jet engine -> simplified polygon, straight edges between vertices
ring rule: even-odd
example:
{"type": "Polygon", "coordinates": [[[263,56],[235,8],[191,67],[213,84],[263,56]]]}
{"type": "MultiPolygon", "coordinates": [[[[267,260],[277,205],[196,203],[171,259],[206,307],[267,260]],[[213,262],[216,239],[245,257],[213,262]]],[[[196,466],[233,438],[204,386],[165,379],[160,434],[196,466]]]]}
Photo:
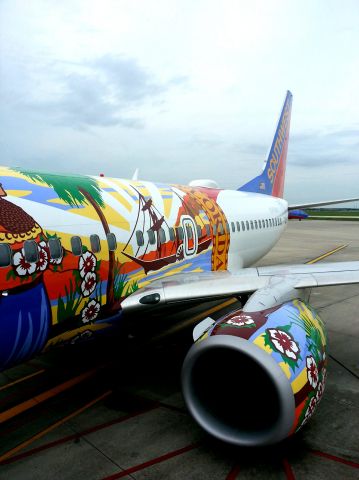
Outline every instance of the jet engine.
{"type": "Polygon", "coordinates": [[[326,335],[323,323],[314,309],[301,299],[295,298],[272,307],[250,313],[246,308],[232,312],[211,325],[206,324],[205,330],[190,349],[185,359],[182,372],[183,393],[187,406],[195,420],[209,433],[221,440],[240,446],[261,446],[279,442],[299,430],[311,417],[322,397],[326,378],[326,335]]]}

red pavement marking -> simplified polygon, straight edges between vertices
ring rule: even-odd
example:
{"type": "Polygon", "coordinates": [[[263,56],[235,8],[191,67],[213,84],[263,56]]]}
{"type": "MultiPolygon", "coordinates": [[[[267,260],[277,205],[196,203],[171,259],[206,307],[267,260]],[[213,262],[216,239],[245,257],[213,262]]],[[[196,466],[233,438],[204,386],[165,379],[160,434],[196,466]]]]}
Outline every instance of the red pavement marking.
{"type": "Polygon", "coordinates": [[[239,465],[235,465],[228,474],[226,478],[226,480],[236,480],[237,477],[240,471],[240,467],[239,465]]]}
{"type": "Polygon", "coordinates": [[[285,475],[287,480],[295,480],[295,476],[291,466],[287,459],[285,458],[282,459],[282,464],[285,475]]]}
{"type": "Polygon", "coordinates": [[[342,463],[353,468],[355,468],[359,469],[359,463],[354,462],[340,457],[317,450],[310,450],[309,452],[317,456],[322,457],[326,459],[341,463],[342,463]]]}
{"type": "Polygon", "coordinates": [[[0,465],[8,464],[33,455],[44,450],[46,450],[67,442],[78,439],[82,437],[95,432],[109,427],[113,425],[121,423],[135,417],[148,412],[159,407],[158,403],[153,405],[146,409],[141,410],[117,419],[106,422],[95,426],[85,430],[81,432],[76,433],[45,444],[22,453],[9,458],[1,462],[0,461],[0,465]]]}
{"type": "Polygon", "coordinates": [[[174,457],[181,455],[190,451],[198,447],[199,443],[191,444],[187,446],[177,450],[172,451],[168,453],[138,465],[132,467],[109,476],[105,477],[100,480],[116,480],[123,477],[144,469],[159,463],[161,463],[174,457]]]}

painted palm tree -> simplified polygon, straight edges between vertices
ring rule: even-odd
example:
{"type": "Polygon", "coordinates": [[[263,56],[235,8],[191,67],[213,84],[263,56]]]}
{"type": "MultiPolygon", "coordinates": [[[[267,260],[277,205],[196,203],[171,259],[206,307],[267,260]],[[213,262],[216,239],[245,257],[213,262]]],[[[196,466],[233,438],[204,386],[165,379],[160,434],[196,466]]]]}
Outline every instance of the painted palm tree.
{"type": "MultiPolygon", "coordinates": [[[[89,203],[94,208],[102,224],[106,236],[110,231],[109,226],[102,209],[105,205],[101,194],[101,190],[96,180],[88,176],[76,175],[67,176],[58,174],[40,173],[19,169],[15,170],[35,182],[41,182],[46,184],[54,190],[60,199],[72,207],[79,207],[89,203]]],[[[114,303],[114,281],[115,259],[115,252],[109,249],[108,279],[106,292],[107,300],[106,304],[109,309],[114,303]]]]}

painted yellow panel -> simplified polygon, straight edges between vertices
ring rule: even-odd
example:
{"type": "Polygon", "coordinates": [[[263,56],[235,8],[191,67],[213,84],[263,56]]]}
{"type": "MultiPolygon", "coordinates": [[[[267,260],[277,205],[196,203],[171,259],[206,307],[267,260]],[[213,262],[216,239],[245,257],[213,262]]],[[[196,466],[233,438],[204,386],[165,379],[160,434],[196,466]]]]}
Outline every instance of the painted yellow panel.
{"type": "Polygon", "coordinates": [[[300,374],[299,374],[291,384],[293,392],[296,393],[301,390],[308,380],[307,377],[307,371],[306,367],[304,367],[300,374]]]}
{"type": "Polygon", "coordinates": [[[265,341],[264,334],[263,334],[259,336],[252,342],[255,344],[260,348],[270,354],[271,354],[273,350],[267,345],[265,345],[265,341]]]}
{"type": "Polygon", "coordinates": [[[279,365],[288,379],[292,376],[291,375],[290,369],[288,364],[284,362],[281,362],[277,365],[279,365]]]}
{"type": "Polygon", "coordinates": [[[68,203],[63,200],[59,198],[53,198],[55,199],[51,199],[47,200],[48,203],[52,203],[57,204],[68,206],[68,203]]]}
{"type": "MultiPolygon", "coordinates": [[[[104,214],[109,225],[113,225],[129,232],[130,230],[130,222],[126,219],[119,213],[110,206],[106,205],[102,210],[104,214]]],[[[91,205],[86,204],[81,208],[72,208],[68,210],[68,211],[77,215],[95,220],[100,221],[99,218],[94,209],[91,205]]]]}
{"type": "Polygon", "coordinates": [[[18,197],[25,197],[31,194],[33,192],[30,190],[9,190],[7,189],[6,191],[7,195],[18,197]]]}
{"type": "Polygon", "coordinates": [[[123,195],[122,195],[118,192],[106,192],[108,193],[112,196],[120,203],[130,212],[132,211],[132,207],[130,203],[125,199],[123,195]]]}

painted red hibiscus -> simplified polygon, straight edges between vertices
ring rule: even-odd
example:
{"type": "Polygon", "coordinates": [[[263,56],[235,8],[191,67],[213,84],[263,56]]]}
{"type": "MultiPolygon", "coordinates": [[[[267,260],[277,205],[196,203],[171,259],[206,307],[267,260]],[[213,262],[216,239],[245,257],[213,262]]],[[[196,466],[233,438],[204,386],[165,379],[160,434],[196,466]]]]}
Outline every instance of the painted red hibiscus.
{"type": "Polygon", "coordinates": [[[36,264],[35,263],[31,263],[26,260],[25,257],[24,249],[22,249],[22,250],[15,253],[13,257],[13,263],[15,267],[17,274],[21,276],[30,275],[35,272],[36,268],[36,264]]]}
{"type": "Polygon", "coordinates": [[[86,252],[80,256],[79,261],[79,269],[81,277],[83,278],[90,272],[94,272],[96,267],[97,261],[95,255],[88,251],[86,252]]]}
{"type": "Polygon", "coordinates": [[[38,255],[39,257],[37,263],[36,261],[36,266],[39,271],[43,271],[46,270],[48,264],[49,258],[48,249],[46,243],[42,241],[38,246],[38,255]]]}
{"type": "Polygon", "coordinates": [[[304,425],[309,419],[313,414],[316,408],[317,404],[317,400],[315,396],[313,397],[312,397],[307,408],[304,419],[303,424],[304,425]]]}
{"type": "Polygon", "coordinates": [[[296,361],[299,357],[300,351],[298,344],[294,340],[292,336],[288,333],[280,329],[268,329],[267,331],[270,337],[271,342],[278,351],[288,357],[296,361]]]}
{"type": "Polygon", "coordinates": [[[323,395],[324,391],[324,386],[323,382],[319,382],[317,389],[316,396],[317,404],[320,401],[323,395]]]}
{"type": "Polygon", "coordinates": [[[317,388],[318,380],[318,369],[315,361],[313,357],[314,356],[307,356],[306,359],[307,374],[308,380],[313,389],[317,388]]]}
{"type": "Polygon", "coordinates": [[[92,272],[88,272],[90,273],[87,273],[83,280],[81,284],[81,289],[83,297],[87,297],[95,290],[96,286],[96,274],[92,272]]]}
{"type": "Polygon", "coordinates": [[[86,307],[82,310],[82,319],[83,323],[87,323],[96,319],[99,313],[100,309],[100,305],[95,299],[91,299],[88,303],[86,307]]]}
{"type": "Polygon", "coordinates": [[[227,324],[241,327],[242,326],[249,326],[253,325],[254,327],[254,322],[252,318],[250,316],[243,314],[234,316],[231,318],[226,322],[227,324]]]}

